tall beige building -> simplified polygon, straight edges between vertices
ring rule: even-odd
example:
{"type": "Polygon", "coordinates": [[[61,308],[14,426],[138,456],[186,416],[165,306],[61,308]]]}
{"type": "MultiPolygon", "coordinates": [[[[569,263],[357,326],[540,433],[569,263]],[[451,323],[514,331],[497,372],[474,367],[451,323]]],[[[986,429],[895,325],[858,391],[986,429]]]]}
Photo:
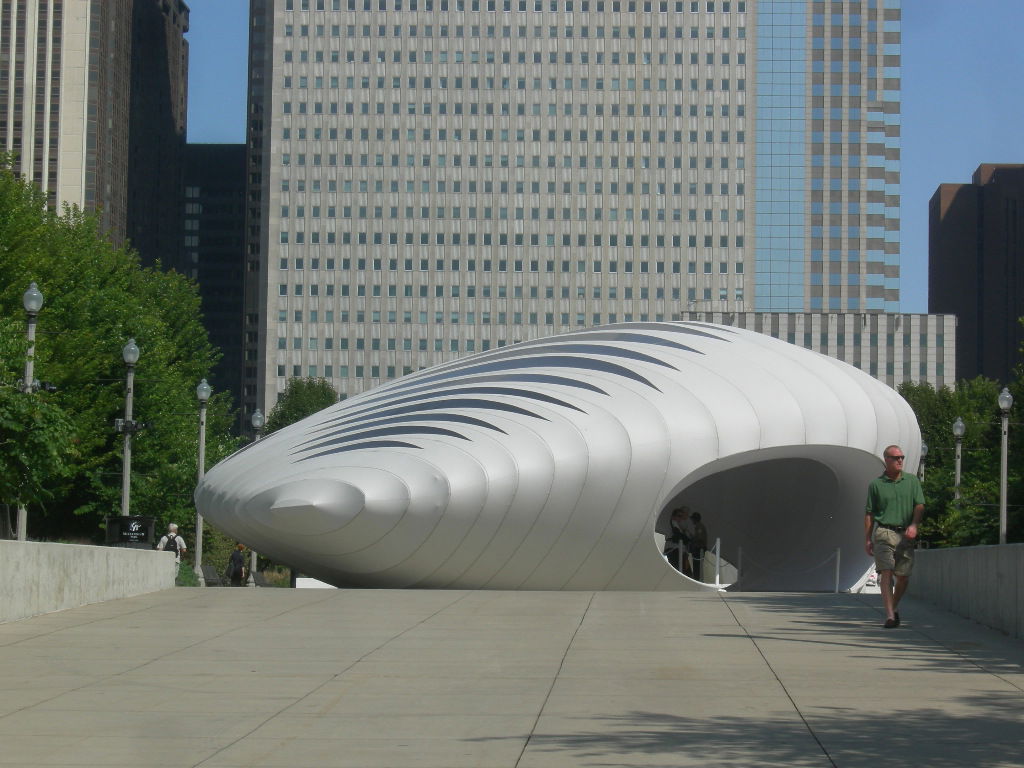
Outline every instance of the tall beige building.
{"type": "MultiPolygon", "coordinates": [[[[130,171],[142,179],[144,192],[163,178],[146,172],[146,144],[167,141],[167,136],[151,131],[132,145],[133,108],[132,103],[133,72],[152,70],[154,75],[134,84],[138,91],[173,92],[170,123],[179,127],[179,139],[184,142],[184,86],[187,70],[187,49],[182,36],[187,29],[188,9],[181,0],[0,0],[0,149],[14,156],[16,172],[38,184],[52,205],[70,203],[101,212],[101,224],[116,242],[125,240],[133,202],[141,197],[132,193],[130,171]],[[151,58],[165,56],[164,67],[149,67],[151,58]],[[152,17],[167,19],[167,24],[152,21],[152,17]]],[[[151,95],[137,112],[147,119],[157,108],[151,95]]],[[[176,185],[173,200],[181,194],[176,185]]],[[[175,183],[180,187],[180,169],[175,183]]]]}
{"type": "Polygon", "coordinates": [[[404,373],[463,354],[585,326],[626,321],[667,321],[697,310],[721,312],[874,313],[898,310],[900,10],[896,0],[831,3],[790,0],[254,0],[251,6],[245,407],[271,407],[291,376],[325,376],[344,394],[356,393],[404,373]]]}

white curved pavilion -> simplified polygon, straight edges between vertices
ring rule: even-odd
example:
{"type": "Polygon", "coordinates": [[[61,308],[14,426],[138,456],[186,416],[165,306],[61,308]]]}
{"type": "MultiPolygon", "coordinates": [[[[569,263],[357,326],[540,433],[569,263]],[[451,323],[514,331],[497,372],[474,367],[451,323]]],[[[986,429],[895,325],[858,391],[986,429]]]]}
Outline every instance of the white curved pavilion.
{"type": "Polygon", "coordinates": [[[862,548],[866,483],[882,470],[882,448],[900,443],[914,468],[920,453],[920,432],[912,410],[894,390],[845,363],[751,331],[702,323],[634,323],[600,327],[504,347],[418,372],[332,406],[239,451],[209,471],[195,493],[199,512],[231,535],[271,557],[338,586],[573,590],[702,589],[665,563],[655,531],[666,531],[668,514],[680,504],[699,512],[728,562],[742,556],[744,589],[831,590],[836,579],[835,551],[840,550],[839,588],[853,588],[871,565],[862,548]]]}

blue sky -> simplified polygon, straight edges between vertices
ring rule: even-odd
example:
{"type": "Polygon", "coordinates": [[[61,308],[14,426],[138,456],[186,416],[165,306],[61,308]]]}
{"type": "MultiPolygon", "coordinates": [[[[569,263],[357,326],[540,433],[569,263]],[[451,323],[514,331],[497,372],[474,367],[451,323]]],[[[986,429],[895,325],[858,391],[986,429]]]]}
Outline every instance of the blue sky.
{"type": "MultiPolygon", "coordinates": [[[[975,168],[983,162],[1024,162],[1024,90],[1018,82],[1024,74],[1024,47],[1020,43],[1020,32],[1024,27],[1024,3],[1019,0],[903,0],[903,88],[901,309],[906,312],[927,312],[927,203],[940,182],[968,182],[975,168]]],[[[192,142],[244,142],[248,0],[190,0],[190,64],[188,140],[192,142]]]]}

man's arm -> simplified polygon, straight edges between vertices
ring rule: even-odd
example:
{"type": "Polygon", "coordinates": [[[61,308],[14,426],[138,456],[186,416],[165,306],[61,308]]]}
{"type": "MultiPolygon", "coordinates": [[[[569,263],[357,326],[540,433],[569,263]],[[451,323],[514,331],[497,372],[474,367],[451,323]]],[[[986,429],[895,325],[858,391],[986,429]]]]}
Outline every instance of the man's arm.
{"type": "Polygon", "coordinates": [[[917,528],[923,516],[924,510],[924,505],[919,503],[914,506],[913,513],[913,518],[911,523],[905,531],[907,538],[914,539],[917,535],[917,528]]]}
{"type": "Polygon", "coordinates": [[[867,555],[873,557],[873,548],[872,535],[874,524],[874,513],[876,506],[876,502],[874,496],[874,482],[869,484],[865,508],[864,528],[865,534],[865,551],[867,555]]]}

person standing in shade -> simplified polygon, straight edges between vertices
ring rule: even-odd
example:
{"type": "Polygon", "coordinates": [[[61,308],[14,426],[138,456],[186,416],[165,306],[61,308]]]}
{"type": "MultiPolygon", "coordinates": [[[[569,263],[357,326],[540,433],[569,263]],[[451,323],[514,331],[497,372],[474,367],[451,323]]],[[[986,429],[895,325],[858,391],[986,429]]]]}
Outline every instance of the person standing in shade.
{"type": "Polygon", "coordinates": [[[689,548],[692,564],[693,578],[698,581],[703,581],[703,575],[702,571],[704,556],[708,542],[708,535],[706,527],[703,523],[700,513],[695,512],[690,515],[690,520],[693,526],[693,533],[690,541],[689,548]]]}
{"type": "Polygon", "coordinates": [[[187,547],[183,539],[177,534],[178,528],[177,524],[171,523],[168,527],[168,533],[161,538],[157,546],[157,550],[162,551],[172,551],[175,553],[176,575],[180,567],[181,558],[187,551],[187,547]]]}
{"type": "Polygon", "coordinates": [[[236,549],[232,551],[229,560],[227,574],[233,587],[238,587],[243,586],[244,580],[246,575],[245,570],[245,561],[243,553],[244,546],[241,542],[236,542],[236,549]]]}
{"type": "Polygon", "coordinates": [[[884,627],[888,629],[900,626],[898,605],[908,586],[913,564],[913,553],[920,522],[924,512],[924,496],[920,481],[916,476],[903,471],[905,456],[900,446],[890,445],[882,452],[886,470],[882,475],[872,480],[869,486],[864,521],[866,554],[874,557],[886,616],[884,627]]]}
{"type": "Polygon", "coordinates": [[[689,518],[689,508],[684,506],[673,511],[670,518],[670,533],[666,538],[666,544],[664,554],[669,563],[682,573],[688,576],[692,575],[687,555],[691,536],[689,518]]]}

